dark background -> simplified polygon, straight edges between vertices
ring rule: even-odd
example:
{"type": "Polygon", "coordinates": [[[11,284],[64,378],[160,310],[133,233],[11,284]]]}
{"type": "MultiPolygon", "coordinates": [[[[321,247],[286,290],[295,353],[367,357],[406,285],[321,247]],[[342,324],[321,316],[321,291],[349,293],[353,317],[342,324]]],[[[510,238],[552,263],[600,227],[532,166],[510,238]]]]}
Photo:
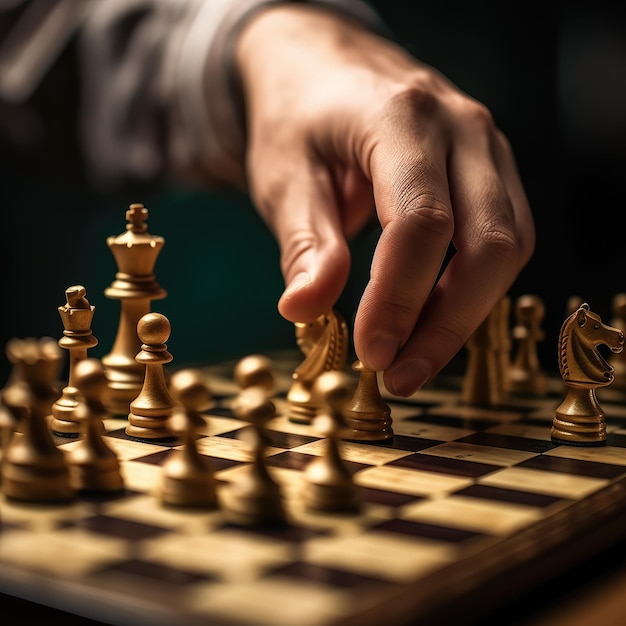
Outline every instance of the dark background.
{"type": "MultiPolygon", "coordinates": [[[[603,3],[441,3],[426,7],[390,0],[373,3],[401,43],[491,109],[496,120],[512,142],[536,220],[538,236],[536,253],[511,290],[512,298],[530,292],[543,298],[547,311],[543,325],[546,337],[538,349],[545,368],[555,369],[558,332],[564,318],[567,299],[574,294],[586,299],[604,321],[610,322],[612,297],[626,288],[623,238],[625,214],[621,190],[626,164],[626,11],[603,3]]],[[[125,210],[131,202],[143,202],[149,210],[148,230],[166,241],[155,268],[157,279],[169,296],[153,303],[153,309],[167,315],[173,326],[168,346],[176,364],[204,363],[295,345],[293,327],[277,314],[276,303],[283,287],[276,244],[246,197],[236,193],[199,192],[177,189],[155,192],[140,190],[106,194],[89,189],[80,180],[70,181],[47,174],[4,155],[1,162],[2,238],[1,257],[2,345],[11,337],[61,336],[63,329],[56,309],[65,303],[64,289],[73,284],[84,284],[91,303],[97,307],[92,329],[100,344],[89,353],[100,358],[112,347],[120,306],[102,294],[114,278],[116,267],[105,238],[125,231],[125,210]]],[[[353,244],[354,270],[338,307],[350,323],[368,274],[370,256],[378,233],[365,233],[353,244]]],[[[7,377],[9,364],[0,358],[0,383],[7,377]]]]}

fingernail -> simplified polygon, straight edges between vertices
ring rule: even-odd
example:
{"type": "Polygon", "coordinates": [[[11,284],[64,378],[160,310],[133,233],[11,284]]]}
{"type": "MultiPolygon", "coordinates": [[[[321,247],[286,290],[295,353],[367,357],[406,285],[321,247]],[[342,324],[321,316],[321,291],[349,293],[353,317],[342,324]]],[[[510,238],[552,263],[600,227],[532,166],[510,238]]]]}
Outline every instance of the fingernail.
{"type": "Polygon", "coordinates": [[[368,366],[377,371],[384,371],[393,361],[399,348],[399,342],[396,338],[387,336],[379,336],[372,339],[367,345],[365,353],[365,359],[368,366]]]}
{"type": "Polygon", "coordinates": [[[429,362],[423,359],[415,359],[406,362],[397,369],[391,374],[389,386],[392,393],[398,396],[407,397],[422,387],[430,378],[432,370],[429,362]]]}
{"type": "Polygon", "coordinates": [[[283,295],[289,295],[294,292],[303,287],[311,282],[311,275],[305,272],[300,272],[295,276],[287,286],[285,290],[283,295]]]}

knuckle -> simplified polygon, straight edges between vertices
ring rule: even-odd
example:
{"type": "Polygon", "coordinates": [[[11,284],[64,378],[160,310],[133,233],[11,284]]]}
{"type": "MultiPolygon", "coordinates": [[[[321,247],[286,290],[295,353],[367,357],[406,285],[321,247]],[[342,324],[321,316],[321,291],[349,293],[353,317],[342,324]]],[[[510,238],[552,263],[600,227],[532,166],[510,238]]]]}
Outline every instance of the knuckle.
{"type": "Polygon", "coordinates": [[[446,203],[439,198],[433,193],[420,191],[412,185],[406,185],[398,192],[398,204],[397,211],[399,216],[404,219],[408,226],[443,237],[451,238],[454,227],[454,221],[451,213],[446,203]]]}

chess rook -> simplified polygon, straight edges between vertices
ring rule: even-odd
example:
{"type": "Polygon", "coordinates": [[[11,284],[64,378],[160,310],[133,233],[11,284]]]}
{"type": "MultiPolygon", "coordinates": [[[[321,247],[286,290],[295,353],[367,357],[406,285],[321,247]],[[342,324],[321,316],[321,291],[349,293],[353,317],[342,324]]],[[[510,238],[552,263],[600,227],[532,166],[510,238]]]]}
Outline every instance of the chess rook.
{"type": "Polygon", "coordinates": [[[59,396],[53,384],[59,369],[61,353],[57,342],[50,338],[41,339],[12,339],[7,347],[7,353],[15,366],[19,368],[21,378],[2,393],[3,404],[18,419],[17,430],[10,440],[3,455],[1,471],[1,486],[3,494],[8,498],[31,502],[66,502],[74,498],[64,452],[57,448],[50,429],[48,419],[52,404],[59,396]]]}
{"type": "Polygon", "coordinates": [[[158,256],[164,244],[164,238],[148,234],[146,221],[149,211],[141,204],[131,204],[126,213],[127,225],[126,231],[118,236],[107,238],[107,244],[115,259],[118,269],[115,279],[105,291],[106,297],[120,301],[121,308],[117,332],[111,352],[102,358],[108,381],[109,390],[107,408],[112,415],[127,415],[130,404],[142,387],[144,372],[142,364],[137,362],[135,357],[140,349],[140,342],[137,336],[137,325],[142,316],[151,311],[151,301],[164,298],[167,294],[155,280],[154,267],[158,256]]]}
{"type": "Polygon", "coordinates": [[[142,343],[140,351],[136,356],[137,362],[142,365],[144,372],[143,384],[139,394],[131,403],[126,434],[133,438],[165,441],[174,440],[175,436],[167,423],[174,410],[174,401],[169,392],[165,376],[164,366],[173,360],[165,342],[169,339],[171,328],[168,318],[159,313],[153,312],[142,316],[137,325],[137,334],[142,343]]]}
{"type": "Polygon", "coordinates": [[[613,369],[604,359],[596,348],[601,345],[608,347],[614,353],[622,352],[624,344],[624,333],[619,329],[603,324],[599,316],[591,311],[587,303],[583,303],[576,312],[572,313],[563,323],[559,338],[559,369],[567,390],[565,398],[556,410],[551,431],[551,440],[556,443],[580,446],[605,446],[607,437],[605,415],[597,400],[596,389],[610,384],[613,380],[613,369]]]}
{"type": "Polygon", "coordinates": [[[78,437],[80,432],[78,420],[74,414],[79,403],[74,371],[77,363],[87,358],[88,350],[98,345],[98,341],[91,333],[91,323],[94,315],[95,307],[87,300],[85,287],[81,285],[70,286],[65,292],[66,298],[66,305],[57,307],[64,327],[63,337],[58,341],[58,345],[69,352],[69,367],[68,384],[63,388],[61,396],[52,406],[51,425],[54,434],[66,437],[78,437]]]}

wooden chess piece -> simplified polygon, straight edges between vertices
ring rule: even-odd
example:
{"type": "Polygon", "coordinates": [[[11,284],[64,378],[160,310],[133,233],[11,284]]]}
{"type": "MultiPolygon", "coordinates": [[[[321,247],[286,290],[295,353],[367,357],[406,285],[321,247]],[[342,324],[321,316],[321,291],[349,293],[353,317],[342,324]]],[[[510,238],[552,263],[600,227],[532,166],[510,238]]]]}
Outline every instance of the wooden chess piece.
{"type": "Polygon", "coordinates": [[[320,376],[314,386],[314,391],[322,407],[313,422],[314,427],[325,439],[325,453],[307,464],[304,474],[303,500],[307,509],[319,512],[344,513],[359,512],[361,505],[353,478],[340,453],[340,440],[349,428],[343,416],[345,407],[351,395],[351,386],[344,373],[336,371],[329,371],[320,376]]]}
{"type": "Polygon", "coordinates": [[[79,424],[74,414],[79,402],[78,397],[79,393],[76,387],[74,371],[76,364],[86,358],[88,349],[96,346],[98,342],[91,332],[91,324],[95,309],[86,298],[86,291],[83,285],[74,285],[65,290],[66,304],[58,308],[64,328],[63,336],[58,342],[58,346],[69,351],[69,367],[68,384],[63,388],[61,396],[52,406],[52,414],[50,418],[51,427],[54,434],[64,437],[78,437],[80,432],[79,424]]]}
{"type": "Polygon", "coordinates": [[[516,325],[513,330],[513,337],[517,343],[516,355],[509,371],[508,391],[513,394],[542,397],[546,395],[548,390],[548,379],[541,367],[537,352],[537,343],[544,339],[544,334],[540,327],[545,314],[544,304],[540,298],[531,294],[519,297],[515,304],[516,325]]]}
{"type": "Polygon", "coordinates": [[[50,338],[32,339],[12,339],[6,351],[12,362],[21,372],[11,386],[4,390],[2,398],[3,404],[18,421],[17,432],[13,433],[3,456],[1,471],[1,489],[7,498],[23,501],[53,503],[71,501],[74,496],[64,452],[56,447],[48,421],[52,404],[59,396],[53,385],[61,359],[61,353],[57,342],[50,338]]]}
{"type": "Polygon", "coordinates": [[[327,314],[323,314],[311,323],[295,323],[297,343],[306,357],[293,373],[293,382],[288,392],[287,397],[289,408],[289,420],[297,423],[310,424],[317,411],[318,407],[312,397],[312,387],[316,379],[325,371],[342,370],[346,365],[348,350],[348,328],[343,318],[336,310],[332,310],[327,314]]]}
{"type": "Polygon", "coordinates": [[[197,369],[183,369],[174,373],[170,379],[170,387],[172,395],[179,405],[170,419],[171,430],[177,434],[182,443],[181,447],[172,451],[162,467],[162,484],[160,494],[161,503],[168,505],[187,507],[214,508],[218,506],[216,482],[212,465],[207,457],[199,453],[196,442],[198,426],[206,424],[202,412],[207,410],[214,399],[205,378],[197,369]]]}
{"type": "Polygon", "coordinates": [[[74,414],[78,418],[81,428],[81,438],[67,454],[67,463],[69,468],[71,485],[78,492],[109,493],[124,490],[124,481],[117,456],[106,442],[102,435],[105,429],[104,421],[109,415],[101,399],[107,388],[107,380],[101,361],[93,358],[85,358],[74,365],[74,381],[82,399],[74,414]]]}
{"type": "Polygon", "coordinates": [[[258,386],[265,390],[270,397],[274,391],[275,383],[275,369],[272,361],[268,356],[257,354],[245,356],[236,363],[233,374],[234,381],[241,390],[254,386],[258,386]]]}
{"type": "Polygon", "coordinates": [[[502,395],[501,382],[501,377],[498,371],[500,364],[498,358],[498,311],[496,306],[470,337],[465,345],[468,355],[466,370],[462,383],[461,398],[463,403],[474,406],[496,406],[500,404],[502,395]]]}
{"type": "MultiPolygon", "coordinates": [[[[614,369],[613,376],[614,374],[613,388],[622,391],[626,391],[626,349],[620,352],[612,354],[609,358],[609,363],[614,369]]],[[[626,332],[626,293],[617,293],[612,300],[612,308],[613,316],[612,325],[626,332]]]]}
{"type": "Polygon", "coordinates": [[[145,367],[144,383],[138,396],[131,402],[128,417],[129,424],[126,428],[126,435],[143,440],[152,440],[170,441],[176,438],[167,423],[174,410],[174,401],[169,392],[164,370],[164,366],[173,360],[165,342],[169,339],[171,328],[168,318],[159,313],[153,312],[142,316],[137,325],[137,333],[142,343],[140,352],[136,356],[136,360],[145,367]]]}
{"type": "Polygon", "coordinates": [[[499,380],[499,385],[502,395],[508,391],[510,376],[512,343],[510,327],[511,301],[510,296],[504,296],[497,304],[495,314],[497,317],[496,327],[497,326],[496,346],[498,365],[497,369],[499,380]]]}
{"type": "Polygon", "coordinates": [[[388,441],[393,439],[393,434],[391,412],[389,405],[384,401],[381,395],[376,371],[365,368],[361,361],[356,360],[351,368],[359,374],[358,383],[351,400],[346,405],[343,415],[347,426],[347,430],[344,438],[353,441],[388,441]]]}
{"type": "Polygon", "coordinates": [[[164,238],[148,234],[146,221],[148,216],[148,211],[143,204],[136,203],[130,205],[126,213],[127,224],[126,231],[118,236],[107,238],[106,242],[115,259],[118,270],[114,281],[104,292],[107,297],[120,301],[121,307],[118,329],[111,352],[104,356],[102,360],[108,380],[109,392],[107,400],[107,409],[113,415],[128,415],[130,404],[136,397],[142,388],[144,376],[143,364],[136,361],[136,356],[141,347],[137,334],[137,325],[142,316],[150,312],[152,300],[164,298],[168,293],[157,283],[153,271],[158,256],[164,244],[164,238]]]}
{"type": "Polygon", "coordinates": [[[229,519],[237,524],[249,526],[280,525],[287,521],[280,487],[270,474],[265,461],[266,439],[265,429],[267,422],[275,416],[275,405],[261,386],[252,386],[241,391],[232,407],[237,418],[250,423],[249,427],[244,430],[245,434],[251,436],[251,449],[252,462],[247,471],[235,481],[227,492],[224,507],[228,512],[229,519]]]}
{"type": "Polygon", "coordinates": [[[583,303],[576,312],[572,313],[564,322],[560,331],[558,348],[560,374],[566,386],[566,396],[556,410],[551,431],[551,438],[554,443],[578,446],[601,446],[606,444],[606,426],[605,415],[597,400],[596,389],[607,386],[613,382],[613,369],[604,359],[597,349],[598,345],[604,345],[615,353],[622,352],[624,345],[624,333],[619,329],[603,324],[600,317],[591,311],[587,303],[583,303]]]}

